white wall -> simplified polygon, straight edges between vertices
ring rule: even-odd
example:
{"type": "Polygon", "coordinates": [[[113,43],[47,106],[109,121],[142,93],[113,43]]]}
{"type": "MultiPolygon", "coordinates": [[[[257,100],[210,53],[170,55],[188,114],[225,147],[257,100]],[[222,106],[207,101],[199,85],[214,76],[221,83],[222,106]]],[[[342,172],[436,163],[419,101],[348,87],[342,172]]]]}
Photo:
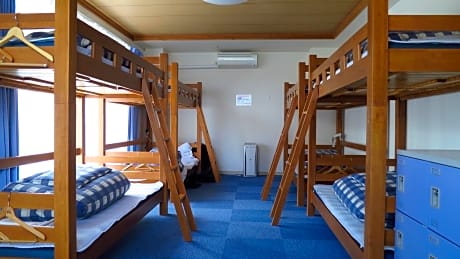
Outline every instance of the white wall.
{"type": "Polygon", "coordinates": [[[408,148],[421,149],[460,149],[460,116],[458,112],[460,109],[460,93],[442,95],[412,100],[408,101],[408,133],[407,144],[408,148]]]}
{"type": "MultiPolygon", "coordinates": [[[[259,67],[255,69],[200,69],[180,70],[180,81],[185,82],[203,81],[203,109],[220,170],[226,172],[243,172],[243,143],[248,142],[254,142],[258,144],[259,154],[259,173],[267,172],[271,162],[283,125],[283,85],[284,81],[297,82],[297,63],[307,60],[308,53],[285,52],[281,53],[266,52],[259,54],[259,67]],[[252,94],[252,106],[235,106],[235,98],[236,94],[252,94]]],[[[196,115],[194,110],[180,110],[179,134],[180,142],[195,140],[196,115]]],[[[211,65],[217,53],[170,53],[170,60],[185,65],[211,65]]],[[[320,112],[318,126],[323,127],[335,123],[335,114],[330,112],[320,112]]],[[[332,131],[327,130],[319,132],[318,140],[324,142],[329,141],[335,126],[326,127],[332,131]]],[[[281,172],[281,163],[277,169],[281,172]]]]}
{"type": "MultiPolygon", "coordinates": [[[[305,53],[291,52],[276,53],[272,52],[259,53],[259,69],[204,69],[180,71],[180,80],[184,82],[203,81],[203,108],[220,170],[224,172],[241,172],[243,159],[242,144],[248,141],[257,143],[259,147],[259,172],[267,172],[283,125],[283,82],[297,82],[297,62],[306,61],[309,53],[305,53]],[[249,107],[235,107],[235,94],[252,94],[253,105],[249,107]]],[[[460,148],[459,137],[454,134],[459,128],[458,116],[453,112],[459,109],[458,94],[413,101],[409,102],[408,143],[409,148],[421,147],[432,148],[460,148]],[[443,120],[439,121],[439,112],[443,113],[443,120]],[[446,122],[455,122],[447,127],[446,122]]],[[[392,0],[390,4],[390,14],[402,13],[460,13],[460,6],[457,0],[392,0]]],[[[365,144],[366,108],[348,110],[345,115],[346,139],[365,144]]],[[[170,53],[170,60],[185,65],[213,65],[217,53],[170,53]]],[[[330,139],[335,129],[335,113],[326,111],[318,114],[318,143],[330,143],[330,139]]],[[[180,142],[194,141],[196,120],[194,111],[182,111],[180,113],[180,142]]],[[[363,25],[368,18],[365,10],[333,42],[338,46],[363,25]]],[[[321,57],[328,57],[334,50],[318,47],[310,47],[310,52],[321,57]]],[[[295,134],[295,122],[290,134],[295,134]]],[[[390,132],[390,138],[394,138],[394,132],[390,132]]],[[[281,171],[280,164],[277,171],[281,171]]],[[[391,118],[389,123],[394,123],[391,118]]]]}

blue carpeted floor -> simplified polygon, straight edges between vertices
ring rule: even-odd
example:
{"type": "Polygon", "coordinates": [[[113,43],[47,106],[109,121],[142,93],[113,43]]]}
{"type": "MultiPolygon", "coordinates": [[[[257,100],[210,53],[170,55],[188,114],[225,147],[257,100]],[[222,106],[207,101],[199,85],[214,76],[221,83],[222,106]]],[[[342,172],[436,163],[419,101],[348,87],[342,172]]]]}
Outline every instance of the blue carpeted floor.
{"type": "Polygon", "coordinates": [[[192,233],[193,242],[184,242],[175,215],[174,207],[170,205],[169,216],[160,216],[157,208],[146,217],[120,242],[103,258],[198,258],[203,259],[232,258],[350,258],[320,216],[306,217],[305,208],[295,206],[295,188],[291,189],[278,226],[271,226],[270,213],[280,178],[275,179],[268,201],[260,201],[260,194],[266,177],[247,177],[223,175],[221,183],[203,183],[198,189],[188,189],[191,204],[198,230],[192,233]]]}

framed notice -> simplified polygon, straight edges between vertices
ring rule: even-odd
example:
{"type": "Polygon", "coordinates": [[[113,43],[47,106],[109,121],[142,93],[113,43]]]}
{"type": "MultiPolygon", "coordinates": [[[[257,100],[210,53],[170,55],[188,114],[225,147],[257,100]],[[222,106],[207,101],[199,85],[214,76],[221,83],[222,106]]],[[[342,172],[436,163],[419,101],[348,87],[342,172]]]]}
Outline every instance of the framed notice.
{"type": "Polygon", "coordinates": [[[236,96],[236,106],[251,106],[252,104],[252,95],[250,94],[239,94],[237,95],[236,96]]]}

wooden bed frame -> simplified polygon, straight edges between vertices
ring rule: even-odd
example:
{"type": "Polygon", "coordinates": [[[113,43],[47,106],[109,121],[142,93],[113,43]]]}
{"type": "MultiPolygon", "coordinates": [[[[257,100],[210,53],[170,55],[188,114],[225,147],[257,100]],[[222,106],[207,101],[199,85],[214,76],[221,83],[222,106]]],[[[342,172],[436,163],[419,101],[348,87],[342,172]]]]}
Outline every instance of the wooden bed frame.
{"type": "MultiPolygon", "coordinates": [[[[371,21],[355,34],[325,61],[310,73],[310,88],[319,87],[318,104],[323,99],[336,100],[338,104],[343,100],[349,100],[366,98],[367,105],[366,171],[368,175],[366,179],[366,214],[364,240],[364,246],[362,250],[348,233],[344,230],[324,206],[319,198],[311,192],[308,199],[308,214],[312,215],[316,207],[352,258],[383,258],[384,246],[387,242],[384,226],[385,212],[390,206],[394,208],[394,204],[385,198],[385,176],[387,169],[387,138],[388,100],[396,100],[397,127],[396,134],[396,148],[405,148],[406,99],[460,91],[460,49],[406,49],[388,48],[388,31],[421,30],[445,31],[460,30],[460,16],[456,15],[437,16],[409,15],[388,15],[388,1],[371,0],[368,7],[368,20],[371,21]],[[366,37],[369,42],[368,56],[361,59],[360,45],[366,37]],[[351,51],[354,58],[353,65],[347,68],[345,57],[351,51]],[[342,71],[338,74],[333,73],[338,67],[342,71]]],[[[309,146],[315,146],[315,134],[314,119],[310,125],[309,146]]],[[[315,179],[315,170],[308,169],[308,179],[315,179]]],[[[309,160],[309,166],[315,167],[315,160],[309,160]]],[[[314,56],[310,61],[310,66],[315,66],[314,56]]],[[[309,155],[315,154],[315,149],[309,149],[309,155]]]]}
{"type": "MultiPolygon", "coordinates": [[[[55,124],[55,147],[53,153],[41,154],[31,156],[2,159],[2,167],[7,168],[23,164],[54,159],[54,171],[69,172],[65,174],[55,174],[55,195],[7,193],[0,193],[0,204],[4,207],[9,206],[30,208],[53,209],[55,213],[55,227],[36,227],[46,235],[44,242],[54,242],[54,258],[73,258],[77,257],[94,258],[103,253],[107,249],[154,207],[165,199],[166,188],[156,194],[151,196],[100,238],[92,247],[77,255],[76,248],[76,230],[75,169],[78,155],[82,155],[84,161],[84,148],[77,148],[76,97],[93,96],[134,104],[142,97],[143,81],[152,82],[152,88],[167,84],[165,73],[144,59],[137,56],[112,40],[76,19],[77,4],[75,0],[56,3],[56,14],[0,14],[0,25],[2,29],[8,29],[14,26],[19,26],[24,29],[55,28],[55,39],[54,46],[40,47],[55,59],[46,59],[31,48],[23,47],[4,47],[1,52],[14,57],[14,62],[1,62],[0,67],[0,80],[2,85],[54,93],[55,100],[55,124]],[[92,40],[92,49],[90,57],[77,51],[76,38],[77,34],[92,40]],[[110,66],[103,62],[104,47],[113,52],[113,65],[110,66]],[[130,61],[130,65],[126,72],[120,68],[124,57],[130,61]]],[[[13,240],[35,240],[26,230],[19,226],[2,226],[1,231],[13,240]]],[[[154,163],[151,153],[136,158],[123,156],[124,161],[132,160],[141,163],[154,163]]],[[[165,97],[166,90],[157,90],[158,97],[165,97]]],[[[158,180],[158,174],[152,173],[153,180],[158,180]]],[[[142,179],[150,176],[144,173],[142,179]]],[[[160,180],[165,179],[160,173],[160,180]]]]}
{"type": "Polygon", "coordinates": [[[197,125],[196,130],[196,143],[192,143],[190,144],[196,148],[195,156],[201,161],[202,154],[201,145],[203,138],[207,149],[214,178],[216,182],[220,182],[221,178],[211,140],[202,107],[202,82],[190,83],[184,83],[179,80],[179,64],[176,62],[168,63],[168,53],[163,53],[158,57],[150,56],[144,58],[151,63],[161,68],[165,68],[168,74],[169,88],[169,97],[164,104],[167,108],[169,105],[170,125],[170,130],[171,138],[175,146],[178,147],[179,123],[179,109],[195,109],[197,125]]]}
{"type": "MultiPolygon", "coordinates": [[[[289,134],[288,130],[290,129],[295,110],[304,106],[308,90],[309,66],[304,62],[298,62],[298,83],[294,83],[284,82],[284,127],[279,140],[277,150],[275,154],[265,183],[262,192],[262,200],[266,200],[271,186],[280,155],[279,152],[283,150],[283,167],[288,160],[292,146],[289,142],[289,134]]],[[[346,141],[341,139],[337,139],[335,147],[331,145],[316,144],[316,149],[333,149],[337,151],[336,155],[316,154],[316,165],[326,167],[316,174],[315,182],[331,182],[343,176],[349,171],[358,170],[365,167],[365,155],[344,155],[344,147],[365,151],[365,145],[346,141]]],[[[317,110],[336,110],[336,128],[335,132],[344,134],[344,109],[361,105],[366,102],[343,102],[338,105],[336,100],[331,101],[326,98],[317,104],[317,110]]],[[[306,155],[298,159],[297,171],[301,174],[296,174],[294,182],[297,192],[297,206],[305,206],[305,200],[307,184],[307,168],[305,165],[308,160],[308,156],[306,155]]],[[[305,145],[305,150],[308,151],[308,145],[305,145]]],[[[318,63],[326,59],[318,59],[318,63]]],[[[299,114],[299,122],[301,115],[299,114]]]]}

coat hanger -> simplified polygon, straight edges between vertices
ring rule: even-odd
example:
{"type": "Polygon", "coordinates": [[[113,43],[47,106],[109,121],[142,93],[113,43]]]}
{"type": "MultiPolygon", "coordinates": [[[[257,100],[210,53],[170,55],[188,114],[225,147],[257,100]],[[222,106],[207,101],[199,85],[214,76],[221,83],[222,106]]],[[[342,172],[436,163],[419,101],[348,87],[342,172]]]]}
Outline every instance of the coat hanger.
{"type": "Polygon", "coordinates": [[[0,63],[5,62],[13,62],[14,59],[13,58],[11,55],[2,49],[0,47],[0,63]]]}
{"type": "Polygon", "coordinates": [[[0,41],[0,47],[7,43],[10,39],[15,38],[19,39],[21,41],[29,47],[48,60],[52,62],[54,62],[54,56],[49,53],[38,47],[25,38],[25,37],[22,31],[19,27],[15,26],[11,28],[10,28],[5,36],[0,41]]]}
{"type": "MultiPolygon", "coordinates": [[[[46,237],[43,233],[36,229],[32,226],[26,223],[20,219],[15,215],[14,210],[10,205],[10,198],[11,192],[8,198],[8,203],[7,207],[3,207],[0,213],[0,219],[7,218],[19,225],[26,230],[35,236],[41,239],[41,240],[45,240],[47,238],[46,237]]],[[[1,233],[1,237],[0,238],[8,238],[5,234],[1,233]]]]}
{"type": "Polygon", "coordinates": [[[11,240],[9,239],[8,236],[7,237],[4,233],[0,232],[0,240],[7,241],[11,240]]]}

